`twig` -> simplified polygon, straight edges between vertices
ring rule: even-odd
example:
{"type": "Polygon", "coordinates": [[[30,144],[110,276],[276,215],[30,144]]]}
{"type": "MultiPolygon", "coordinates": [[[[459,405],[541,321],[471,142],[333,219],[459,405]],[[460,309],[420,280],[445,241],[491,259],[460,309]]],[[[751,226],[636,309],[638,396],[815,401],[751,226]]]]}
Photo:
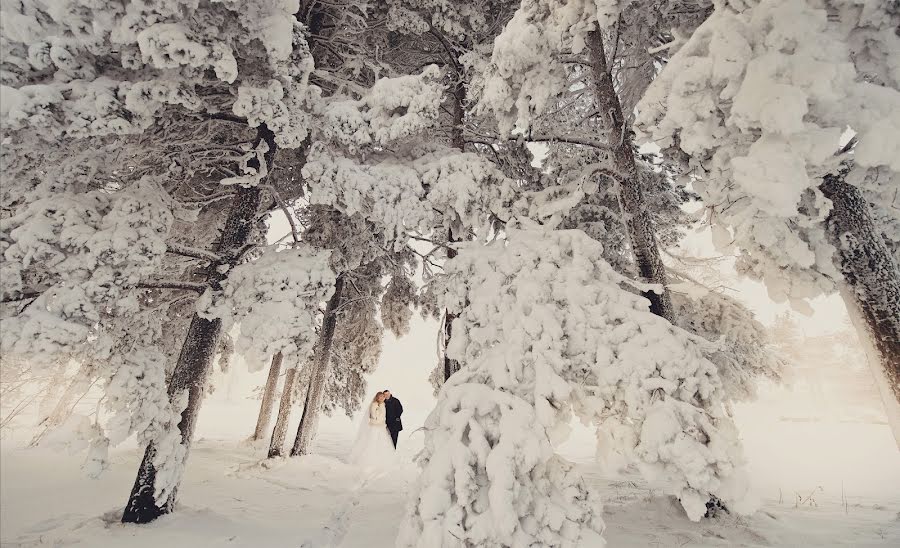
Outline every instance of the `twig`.
{"type": "Polygon", "coordinates": [[[294,244],[299,244],[300,240],[298,230],[294,220],[285,202],[281,199],[280,195],[273,185],[268,184],[264,186],[272,193],[272,196],[278,206],[282,211],[286,217],[291,229],[291,233],[294,244]]]}

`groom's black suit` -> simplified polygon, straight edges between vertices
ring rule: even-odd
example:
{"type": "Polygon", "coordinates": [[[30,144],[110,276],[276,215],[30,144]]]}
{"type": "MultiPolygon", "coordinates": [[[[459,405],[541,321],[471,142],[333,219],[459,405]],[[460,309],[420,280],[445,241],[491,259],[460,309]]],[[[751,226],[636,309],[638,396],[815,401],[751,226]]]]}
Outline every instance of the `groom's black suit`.
{"type": "Polygon", "coordinates": [[[403,408],[401,403],[397,398],[392,396],[391,398],[384,401],[387,428],[389,431],[394,447],[396,448],[398,439],[399,432],[403,429],[401,419],[403,408]]]}

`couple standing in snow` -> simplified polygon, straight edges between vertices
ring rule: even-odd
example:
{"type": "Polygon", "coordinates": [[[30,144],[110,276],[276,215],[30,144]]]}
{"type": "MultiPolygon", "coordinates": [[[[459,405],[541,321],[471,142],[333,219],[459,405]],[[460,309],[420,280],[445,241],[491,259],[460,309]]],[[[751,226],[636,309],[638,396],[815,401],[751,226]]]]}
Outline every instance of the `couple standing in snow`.
{"type": "Polygon", "coordinates": [[[402,429],[401,417],[403,410],[401,402],[390,393],[389,389],[376,393],[362,422],[359,433],[352,449],[349,461],[364,468],[385,468],[395,461],[395,453],[399,433],[402,429]]]}

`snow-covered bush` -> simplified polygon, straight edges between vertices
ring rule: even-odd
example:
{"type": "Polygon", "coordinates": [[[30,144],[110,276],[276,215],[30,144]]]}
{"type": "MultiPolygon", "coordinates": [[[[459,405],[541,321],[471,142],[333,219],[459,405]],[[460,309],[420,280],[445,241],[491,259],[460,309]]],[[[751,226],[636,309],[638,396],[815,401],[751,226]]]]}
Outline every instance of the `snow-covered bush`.
{"type": "Polygon", "coordinates": [[[466,244],[446,266],[448,275],[442,304],[457,316],[448,353],[463,366],[441,389],[436,410],[428,418],[421,484],[414,495],[400,540],[400,546],[456,546],[460,541],[483,546],[572,546],[586,530],[600,530],[594,499],[553,452],[553,445],[565,439],[572,415],[595,422],[616,450],[632,455],[647,475],[662,482],[668,492],[678,496],[691,519],[699,519],[706,511],[705,504],[713,494],[740,510],[745,488],[741,471],[742,457],[734,426],[723,410],[724,393],[714,365],[703,357],[699,340],[648,311],[645,299],[618,286],[629,283],[603,260],[601,246],[581,232],[507,226],[506,239],[487,244],[466,244]]]}

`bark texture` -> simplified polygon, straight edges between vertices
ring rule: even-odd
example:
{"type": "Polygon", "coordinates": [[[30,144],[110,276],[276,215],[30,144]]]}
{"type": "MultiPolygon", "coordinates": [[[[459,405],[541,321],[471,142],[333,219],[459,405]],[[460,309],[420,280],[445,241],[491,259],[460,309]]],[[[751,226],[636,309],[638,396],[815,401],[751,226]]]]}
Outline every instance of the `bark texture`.
{"type": "MultiPolygon", "coordinates": [[[[220,319],[207,320],[194,313],[168,387],[170,400],[179,397],[184,391],[188,391],[188,403],[182,414],[178,427],[181,434],[182,444],[189,449],[208,376],[221,331],[220,319]]],[[[249,188],[240,188],[233,198],[216,251],[223,259],[221,263],[211,263],[206,272],[206,280],[213,289],[220,289],[220,284],[225,276],[218,267],[224,265],[233,266],[240,260],[240,253],[249,242],[261,204],[261,189],[257,186],[249,188]]],[[[165,500],[157,501],[155,495],[156,468],[154,464],[156,449],[151,442],[147,447],[121,520],[126,523],[147,523],[173,510],[177,494],[177,486],[165,500]]],[[[273,133],[263,124],[258,130],[258,141],[265,140],[269,147],[265,160],[271,173],[276,147],[273,133]]]]}
{"type": "Polygon", "coordinates": [[[278,352],[273,356],[263,394],[258,418],[254,432],[251,438],[254,441],[263,439],[269,427],[278,381],[280,375],[283,358],[282,352],[278,352]]]}
{"type": "Polygon", "coordinates": [[[306,394],[306,399],[301,419],[291,452],[291,456],[305,455],[309,454],[310,446],[316,430],[324,393],[324,386],[330,362],[332,345],[337,321],[337,313],[342,300],[345,275],[341,274],[336,280],[334,292],[326,305],[320,336],[316,349],[313,364],[314,368],[310,376],[310,384],[306,394]]]}
{"type": "Polygon", "coordinates": [[[638,272],[643,281],[660,286],[662,292],[646,291],[642,293],[650,302],[650,311],[674,323],[674,315],[667,283],[665,268],[661,259],[654,231],[640,184],[631,134],[624,118],[620,101],[612,80],[607,61],[602,35],[600,31],[592,31],[587,39],[593,76],[594,91],[598,110],[605,119],[611,145],[609,152],[609,169],[605,174],[615,180],[620,204],[638,272]]]}
{"type": "Polygon", "coordinates": [[[826,221],[826,227],[830,241],[838,250],[838,262],[847,287],[841,293],[852,316],[856,316],[857,329],[867,345],[869,362],[877,381],[898,447],[900,447],[900,269],[873,221],[869,206],[859,189],[845,182],[842,174],[826,176],[820,188],[825,196],[832,202],[833,207],[826,221]]]}
{"type": "MultiPolygon", "coordinates": [[[[458,361],[452,359],[447,355],[447,351],[452,335],[452,323],[457,316],[445,309],[445,319],[443,327],[444,374],[444,381],[446,382],[452,374],[459,370],[460,367],[458,361]]],[[[447,248],[447,259],[449,260],[455,257],[457,254],[456,250],[447,248]]],[[[452,235],[448,235],[448,244],[452,242],[452,235]]]]}
{"type": "MultiPolygon", "coordinates": [[[[464,124],[466,93],[464,82],[461,70],[456,70],[456,81],[452,89],[452,98],[451,105],[452,110],[451,145],[463,152],[465,148],[464,129],[464,124]]],[[[455,360],[450,359],[447,355],[447,350],[452,334],[452,324],[456,316],[445,309],[445,320],[443,326],[444,374],[445,383],[452,374],[459,370],[459,363],[455,360]]],[[[453,259],[457,254],[456,250],[448,247],[446,256],[447,260],[453,259]]],[[[453,231],[449,230],[447,236],[447,243],[450,247],[455,241],[453,231]]]]}
{"type": "Polygon", "coordinates": [[[269,447],[268,458],[284,456],[284,445],[291,408],[293,403],[294,393],[298,371],[298,367],[294,367],[286,371],[279,408],[269,447]]]}

